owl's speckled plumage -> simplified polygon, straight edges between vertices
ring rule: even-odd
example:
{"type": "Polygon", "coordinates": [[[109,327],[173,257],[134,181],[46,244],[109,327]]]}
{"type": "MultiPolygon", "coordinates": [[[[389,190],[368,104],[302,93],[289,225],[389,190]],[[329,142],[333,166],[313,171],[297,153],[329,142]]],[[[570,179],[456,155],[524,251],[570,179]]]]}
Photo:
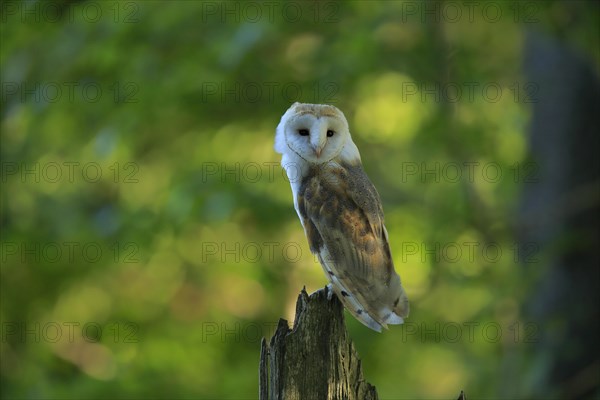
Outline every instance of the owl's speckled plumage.
{"type": "Polygon", "coordinates": [[[334,106],[295,103],[284,114],[276,130],[275,150],[282,154],[282,164],[290,179],[294,200],[294,205],[304,229],[312,252],[317,255],[334,291],[346,307],[357,319],[370,328],[380,332],[388,324],[400,324],[409,314],[408,300],[399,277],[394,268],[379,195],[363,170],[359,152],[351,138],[347,122],[342,112],[334,106]]]}

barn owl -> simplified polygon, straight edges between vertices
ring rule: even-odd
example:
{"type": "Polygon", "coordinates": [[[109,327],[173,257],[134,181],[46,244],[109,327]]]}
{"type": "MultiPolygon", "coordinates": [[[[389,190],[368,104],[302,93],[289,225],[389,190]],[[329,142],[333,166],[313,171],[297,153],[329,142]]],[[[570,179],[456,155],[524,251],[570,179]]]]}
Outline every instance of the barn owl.
{"type": "Polygon", "coordinates": [[[352,140],[344,114],[336,107],[327,105],[294,103],[285,113],[276,129],[275,142],[275,151],[282,154],[281,166],[285,169],[291,185],[294,206],[302,224],[312,252],[317,255],[325,273],[330,282],[329,286],[355,318],[368,327],[379,332],[389,324],[402,324],[409,313],[408,299],[393,265],[381,203],[378,193],[363,170],[358,149],[352,140]]]}

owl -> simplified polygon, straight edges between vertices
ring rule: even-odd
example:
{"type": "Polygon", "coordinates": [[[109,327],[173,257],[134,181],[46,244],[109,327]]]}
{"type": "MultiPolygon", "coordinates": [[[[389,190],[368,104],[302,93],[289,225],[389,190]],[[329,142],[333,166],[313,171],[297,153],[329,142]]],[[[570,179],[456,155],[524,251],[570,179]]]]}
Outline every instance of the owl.
{"type": "Polygon", "coordinates": [[[345,116],[338,108],[328,105],[295,103],[285,113],[276,129],[275,142],[275,151],[282,154],[281,165],[285,170],[290,181],[295,209],[301,222],[311,250],[318,258],[329,281],[329,286],[352,315],[367,327],[379,332],[389,324],[402,324],[409,313],[408,299],[393,265],[380,197],[363,169],[359,152],[351,137],[345,116]]]}

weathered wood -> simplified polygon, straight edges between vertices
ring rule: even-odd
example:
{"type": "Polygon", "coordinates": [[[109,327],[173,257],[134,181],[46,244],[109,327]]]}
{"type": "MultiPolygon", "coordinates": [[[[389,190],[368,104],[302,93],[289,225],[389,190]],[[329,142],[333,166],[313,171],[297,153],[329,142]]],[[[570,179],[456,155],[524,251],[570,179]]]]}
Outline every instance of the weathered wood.
{"type": "Polygon", "coordinates": [[[260,365],[259,368],[260,372],[259,376],[259,399],[268,399],[268,346],[264,337],[263,337],[261,341],[260,365]]]}
{"type": "Polygon", "coordinates": [[[292,400],[298,399],[365,400],[379,399],[375,387],[364,380],[360,360],[345,328],[343,307],[335,295],[328,301],[328,289],[324,288],[309,296],[303,288],[298,298],[294,326],[290,331],[287,320],[281,319],[269,345],[263,340],[261,346],[259,398],[263,400],[279,399],[292,400]]]}

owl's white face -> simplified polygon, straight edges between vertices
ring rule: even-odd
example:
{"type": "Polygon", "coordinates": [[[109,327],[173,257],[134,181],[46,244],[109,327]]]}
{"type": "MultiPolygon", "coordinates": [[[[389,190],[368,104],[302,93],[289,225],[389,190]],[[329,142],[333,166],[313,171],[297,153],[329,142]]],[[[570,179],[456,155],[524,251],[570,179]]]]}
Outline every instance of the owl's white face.
{"type": "Polygon", "coordinates": [[[338,155],[341,151],[346,141],[348,134],[347,129],[339,118],[328,116],[317,116],[313,114],[306,113],[295,116],[288,121],[285,127],[284,132],[287,145],[291,150],[304,159],[309,162],[318,164],[329,161],[338,155]]]}
{"type": "Polygon", "coordinates": [[[353,158],[359,159],[358,151],[351,138],[346,120],[342,112],[335,107],[327,105],[319,105],[294,103],[282,118],[277,130],[275,150],[283,154],[294,155],[311,164],[320,164],[328,162],[339,156],[349,155],[353,158]]]}

